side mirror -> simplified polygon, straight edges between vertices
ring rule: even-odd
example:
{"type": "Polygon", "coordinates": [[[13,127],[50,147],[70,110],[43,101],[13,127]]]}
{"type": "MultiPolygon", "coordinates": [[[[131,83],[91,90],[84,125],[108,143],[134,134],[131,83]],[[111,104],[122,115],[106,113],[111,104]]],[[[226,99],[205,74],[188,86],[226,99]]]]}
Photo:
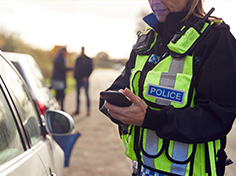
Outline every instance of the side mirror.
{"type": "Polygon", "coordinates": [[[71,133],[74,128],[74,121],[72,117],[68,114],[62,111],[58,110],[47,110],[44,115],[45,117],[46,129],[48,133],[55,135],[66,135],[71,133]]]}

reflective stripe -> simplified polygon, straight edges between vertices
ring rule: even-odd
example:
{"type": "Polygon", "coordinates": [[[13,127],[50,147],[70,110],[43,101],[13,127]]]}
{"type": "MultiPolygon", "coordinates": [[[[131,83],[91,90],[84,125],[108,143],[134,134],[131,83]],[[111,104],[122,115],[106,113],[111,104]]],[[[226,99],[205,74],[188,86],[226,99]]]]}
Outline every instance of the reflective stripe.
{"type": "MultiPolygon", "coordinates": [[[[183,58],[174,58],[172,59],[168,73],[163,72],[161,75],[160,81],[159,85],[169,87],[174,88],[175,84],[176,77],[177,73],[182,73],[183,71],[185,61],[185,57],[183,58]]],[[[155,103],[166,106],[170,105],[171,101],[161,99],[157,98],[156,99],[155,103]]]]}
{"type": "MultiPolygon", "coordinates": [[[[163,72],[161,75],[160,81],[159,85],[174,88],[175,84],[176,77],[177,73],[182,73],[183,71],[185,59],[185,57],[183,58],[174,58],[172,59],[168,73],[163,72]]],[[[166,106],[170,105],[171,102],[170,101],[156,98],[156,99],[155,103],[166,106]]]]}
{"type": "Polygon", "coordinates": [[[153,158],[149,158],[144,155],[143,157],[143,161],[145,165],[151,167],[151,168],[155,168],[154,163],[154,159],[153,158]]]}
{"type": "Polygon", "coordinates": [[[183,69],[185,61],[185,57],[181,58],[173,58],[173,59],[170,66],[169,71],[169,73],[182,73],[183,71],[183,69]]]}
{"type": "MultiPolygon", "coordinates": [[[[147,153],[151,155],[156,155],[158,151],[157,152],[158,146],[158,137],[155,132],[156,131],[148,130],[147,128],[146,137],[145,149],[146,153],[147,153]]],[[[154,159],[146,157],[147,156],[143,155],[143,161],[145,164],[146,165],[150,167],[155,168],[154,165],[154,159]]]]}
{"type": "MultiPolygon", "coordinates": [[[[173,149],[172,158],[175,160],[179,161],[183,161],[187,160],[188,156],[188,150],[189,146],[188,144],[175,141],[174,140],[173,149]]],[[[187,164],[178,164],[172,163],[171,168],[171,173],[177,173],[181,175],[185,175],[187,166],[187,164]]]]}
{"type": "Polygon", "coordinates": [[[158,144],[158,137],[155,132],[156,131],[148,130],[147,128],[146,137],[146,141],[145,150],[148,154],[152,155],[156,155],[157,154],[158,144]]]}
{"type": "MultiPolygon", "coordinates": [[[[175,84],[176,74],[170,73],[162,73],[161,76],[159,85],[164,86],[171,87],[173,88],[175,84]]],[[[169,106],[171,102],[170,101],[157,98],[156,99],[155,103],[162,105],[168,106],[168,104],[169,106]]]]}
{"type": "Polygon", "coordinates": [[[174,88],[174,86],[176,78],[176,73],[162,73],[161,76],[160,81],[160,85],[168,87],[174,88]]]}

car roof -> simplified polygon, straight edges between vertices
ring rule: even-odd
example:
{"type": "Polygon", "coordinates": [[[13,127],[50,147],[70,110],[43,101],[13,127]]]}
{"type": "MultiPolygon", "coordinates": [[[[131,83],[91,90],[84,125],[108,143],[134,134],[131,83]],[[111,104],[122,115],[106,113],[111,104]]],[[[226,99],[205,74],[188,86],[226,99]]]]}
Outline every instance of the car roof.
{"type": "Polygon", "coordinates": [[[22,62],[22,60],[27,60],[31,59],[32,61],[33,57],[28,54],[19,53],[13,52],[2,52],[4,57],[5,56],[7,56],[5,57],[11,61],[18,62],[22,62]]]}

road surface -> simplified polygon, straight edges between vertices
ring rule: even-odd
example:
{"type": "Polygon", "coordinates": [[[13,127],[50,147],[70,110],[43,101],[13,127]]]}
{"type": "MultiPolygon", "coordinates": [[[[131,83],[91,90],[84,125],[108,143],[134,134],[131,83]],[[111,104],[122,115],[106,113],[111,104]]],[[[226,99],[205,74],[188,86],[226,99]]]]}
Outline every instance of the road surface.
{"type": "MultiPolygon", "coordinates": [[[[123,153],[123,147],[120,139],[118,133],[117,126],[111,122],[108,118],[101,113],[98,108],[99,98],[99,92],[107,88],[119,73],[119,71],[113,70],[94,70],[90,78],[90,88],[89,88],[91,104],[91,113],[89,117],[86,116],[86,102],[84,89],[81,90],[81,103],[80,114],[73,117],[74,118],[75,126],[76,131],[80,132],[81,135],[76,142],[71,154],[70,162],[68,167],[64,169],[64,176],[131,176],[131,162],[123,153]]],[[[76,103],[76,91],[74,90],[66,96],[65,101],[65,111],[71,114],[75,111],[76,103]]]]}

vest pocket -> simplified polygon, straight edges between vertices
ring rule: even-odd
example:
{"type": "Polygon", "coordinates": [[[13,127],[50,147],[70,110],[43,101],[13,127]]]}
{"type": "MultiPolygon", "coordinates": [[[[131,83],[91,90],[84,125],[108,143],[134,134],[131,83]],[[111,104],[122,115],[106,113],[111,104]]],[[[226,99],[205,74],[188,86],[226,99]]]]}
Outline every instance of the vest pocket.
{"type": "Polygon", "coordinates": [[[170,140],[166,140],[158,137],[154,131],[146,129],[142,129],[140,143],[139,142],[142,163],[144,167],[150,168],[152,170],[158,172],[162,171],[162,172],[175,175],[192,175],[193,171],[193,167],[194,159],[196,151],[196,144],[188,144],[170,140]]]}
{"type": "Polygon", "coordinates": [[[178,164],[186,164],[191,161],[193,161],[195,153],[196,153],[196,144],[188,144],[176,141],[169,140],[165,140],[157,136],[155,131],[150,130],[146,129],[142,129],[140,144],[142,153],[146,156],[150,158],[157,158],[164,153],[165,153],[167,159],[172,162],[178,164]]]}
{"type": "Polygon", "coordinates": [[[168,145],[167,143],[168,149],[165,150],[166,155],[168,159],[169,160],[174,163],[179,164],[186,164],[191,161],[193,161],[195,153],[196,153],[196,144],[188,144],[176,141],[171,141],[173,140],[169,141],[168,140],[168,145]]]}
{"type": "Polygon", "coordinates": [[[150,130],[146,129],[142,129],[141,136],[140,144],[142,153],[147,157],[150,158],[158,158],[163,152],[165,148],[164,141],[164,140],[160,138],[156,135],[155,131],[150,130]],[[145,132],[145,136],[144,134],[145,132]]]}
{"type": "Polygon", "coordinates": [[[137,159],[136,155],[134,151],[134,135],[135,135],[134,131],[134,127],[133,125],[129,125],[128,130],[128,134],[123,135],[121,136],[124,148],[124,154],[132,160],[135,161],[137,161],[137,159]]]}

